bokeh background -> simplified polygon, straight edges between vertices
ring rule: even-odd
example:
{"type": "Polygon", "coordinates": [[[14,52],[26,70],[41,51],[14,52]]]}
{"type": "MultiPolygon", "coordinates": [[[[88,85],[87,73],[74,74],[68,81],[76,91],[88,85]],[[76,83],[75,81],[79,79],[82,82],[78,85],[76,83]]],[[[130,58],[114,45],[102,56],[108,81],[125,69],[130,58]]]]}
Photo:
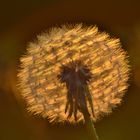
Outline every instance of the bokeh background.
{"type": "Polygon", "coordinates": [[[109,0],[102,1],[88,0],[23,0],[7,0],[3,1],[1,0],[0,3],[0,140],[88,140],[84,125],[79,123],[74,125],[68,124],[57,124],[53,125],[48,123],[48,121],[38,116],[33,116],[27,113],[25,103],[22,99],[18,90],[17,92],[16,84],[17,80],[16,76],[19,65],[19,59],[25,52],[28,42],[35,40],[37,35],[51,27],[58,25],[58,26],[65,23],[77,23],[82,22],[87,25],[97,25],[100,31],[107,31],[112,37],[119,37],[125,50],[128,51],[131,68],[131,77],[129,81],[130,86],[123,100],[122,105],[117,108],[110,116],[104,118],[95,124],[100,140],[140,140],[140,4],[133,0],[115,0],[117,1],[109,0]]]}

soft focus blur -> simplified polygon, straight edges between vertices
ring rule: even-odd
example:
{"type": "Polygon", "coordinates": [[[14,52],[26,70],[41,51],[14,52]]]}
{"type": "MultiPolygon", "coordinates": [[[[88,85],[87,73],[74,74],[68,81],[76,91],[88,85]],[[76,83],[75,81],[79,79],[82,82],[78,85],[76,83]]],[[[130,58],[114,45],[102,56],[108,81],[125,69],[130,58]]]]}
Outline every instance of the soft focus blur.
{"type": "Polygon", "coordinates": [[[129,81],[130,86],[123,100],[122,105],[117,108],[110,116],[104,118],[95,124],[100,140],[131,140],[135,139],[140,140],[140,132],[139,134],[140,126],[140,5],[138,2],[127,0],[115,0],[117,1],[109,0],[104,1],[84,0],[29,0],[19,0],[21,1],[14,0],[12,1],[6,0],[0,3],[0,140],[88,140],[84,124],[78,124],[73,125],[69,124],[49,124],[48,121],[38,116],[31,116],[26,110],[26,105],[19,92],[16,87],[17,80],[16,76],[19,66],[19,58],[26,53],[25,52],[28,43],[35,40],[37,35],[45,31],[50,27],[67,23],[80,23],[82,22],[87,25],[97,25],[100,31],[107,31],[111,36],[120,38],[124,49],[128,52],[131,69],[131,77],[129,81]]]}

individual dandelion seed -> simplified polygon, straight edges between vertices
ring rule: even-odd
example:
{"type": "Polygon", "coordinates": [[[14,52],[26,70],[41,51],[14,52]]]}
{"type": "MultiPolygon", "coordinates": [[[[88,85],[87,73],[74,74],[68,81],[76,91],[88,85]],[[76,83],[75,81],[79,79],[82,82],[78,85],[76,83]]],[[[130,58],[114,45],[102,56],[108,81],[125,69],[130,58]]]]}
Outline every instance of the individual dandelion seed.
{"type": "Polygon", "coordinates": [[[128,86],[127,82],[129,75],[129,67],[126,52],[122,48],[119,39],[114,39],[110,38],[108,34],[99,32],[97,28],[92,26],[88,27],[83,27],[81,23],[80,25],[70,26],[62,26],[59,28],[54,28],[48,32],[40,35],[35,43],[31,43],[27,49],[27,52],[25,56],[21,57],[21,68],[18,74],[19,80],[19,86],[25,99],[27,100],[28,110],[35,114],[41,114],[44,118],[48,117],[51,122],[62,122],[66,120],[70,122],[80,121],[85,120],[89,117],[94,121],[98,120],[104,115],[112,112],[112,109],[122,102],[121,100],[128,86]]]}

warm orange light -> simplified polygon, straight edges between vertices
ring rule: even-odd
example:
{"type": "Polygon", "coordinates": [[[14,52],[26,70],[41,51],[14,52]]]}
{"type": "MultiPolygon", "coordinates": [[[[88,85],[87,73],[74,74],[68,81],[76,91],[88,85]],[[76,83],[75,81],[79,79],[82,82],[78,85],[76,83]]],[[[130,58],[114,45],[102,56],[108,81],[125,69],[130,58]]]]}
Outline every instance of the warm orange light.
{"type": "MultiPolygon", "coordinates": [[[[19,86],[21,90],[23,96],[26,100],[28,105],[28,110],[36,114],[40,114],[44,117],[49,117],[51,122],[55,120],[62,122],[67,120],[67,116],[64,112],[66,102],[66,98],[67,90],[65,84],[61,84],[57,78],[57,76],[60,72],[60,66],[68,63],[71,61],[81,60],[85,64],[88,66],[92,74],[92,78],[89,84],[89,89],[92,96],[93,103],[95,115],[95,118],[91,118],[95,121],[100,118],[103,114],[109,114],[115,106],[121,103],[121,99],[125,92],[128,86],[127,82],[129,73],[129,68],[126,54],[122,48],[119,39],[112,39],[105,33],[99,33],[97,27],[82,27],[82,25],[77,25],[73,27],[69,27],[63,26],[60,28],[56,28],[52,29],[49,33],[44,33],[38,37],[38,42],[30,44],[27,50],[27,54],[21,58],[21,69],[18,75],[19,81],[19,86]]],[[[78,121],[83,120],[82,114],[78,111],[78,121]]],[[[74,122],[74,117],[69,119],[70,122],[74,122]]],[[[88,107],[91,112],[89,105],[88,106],[88,107]]]]}

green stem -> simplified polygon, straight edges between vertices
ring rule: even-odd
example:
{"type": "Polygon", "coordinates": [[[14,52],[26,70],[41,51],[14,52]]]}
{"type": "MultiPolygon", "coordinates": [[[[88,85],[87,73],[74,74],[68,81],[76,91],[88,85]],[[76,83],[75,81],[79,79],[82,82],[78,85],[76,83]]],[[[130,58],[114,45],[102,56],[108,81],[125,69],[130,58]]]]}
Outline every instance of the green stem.
{"type": "Polygon", "coordinates": [[[85,121],[85,123],[88,135],[89,135],[90,140],[99,140],[98,136],[96,132],[96,130],[92,121],[89,114],[85,113],[83,113],[85,121]]]}

